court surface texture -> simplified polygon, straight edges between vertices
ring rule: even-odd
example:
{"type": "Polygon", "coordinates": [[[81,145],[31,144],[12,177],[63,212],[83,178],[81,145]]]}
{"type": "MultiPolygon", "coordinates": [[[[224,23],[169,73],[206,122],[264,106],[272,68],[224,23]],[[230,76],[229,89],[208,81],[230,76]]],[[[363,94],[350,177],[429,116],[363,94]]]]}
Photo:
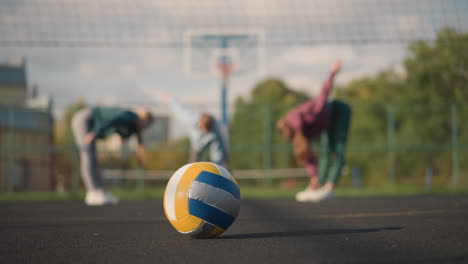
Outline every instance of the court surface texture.
{"type": "Polygon", "coordinates": [[[100,207],[87,207],[81,201],[0,203],[0,263],[7,263],[230,263],[447,263],[468,263],[468,195],[421,196],[337,198],[318,204],[296,202],[291,198],[263,200],[246,199],[242,201],[239,217],[229,229],[217,239],[192,239],[177,233],[165,218],[161,200],[125,201],[116,206],[100,207]]]}

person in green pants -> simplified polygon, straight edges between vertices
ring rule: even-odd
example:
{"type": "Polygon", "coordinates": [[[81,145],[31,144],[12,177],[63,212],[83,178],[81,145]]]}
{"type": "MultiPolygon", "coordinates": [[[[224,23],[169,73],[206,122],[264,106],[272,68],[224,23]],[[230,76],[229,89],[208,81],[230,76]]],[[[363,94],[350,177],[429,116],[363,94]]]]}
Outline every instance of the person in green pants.
{"type": "Polygon", "coordinates": [[[277,128],[284,138],[292,142],[294,147],[294,153],[297,163],[304,165],[310,178],[310,182],[307,188],[296,195],[296,200],[302,202],[316,202],[333,197],[334,189],[339,180],[345,160],[345,152],[347,139],[351,118],[351,108],[347,103],[337,100],[329,101],[329,97],[332,89],[335,76],[341,68],[341,61],[336,61],[332,66],[330,74],[328,78],[325,82],[318,96],[291,110],[281,119],[277,123],[277,128]],[[319,138],[321,139],[320,161],[310,147],[310,141],[319,138]],[[333,153],[335,157],[334,162],[331,172],[329,172],[329,167],[330,163],[329,159],[333,153]]]}
{"type": "Polygon", "coordinates": [[[341,172],[345,162],[345,153],[349,127],[350,123],[351,111],[349,105],[341,101],[335,100],[330,102],[331,112],[332,113],[330,126],[324,131],[322,133],[320,137],[320,157],[318,163],[318,167],[319,183],[322,184],[329,182],[336,184],[341,176],[341,172]],[[330,159],[334,154],[334,164],[330,172],[329,168],[330,164],[330,159]]]}

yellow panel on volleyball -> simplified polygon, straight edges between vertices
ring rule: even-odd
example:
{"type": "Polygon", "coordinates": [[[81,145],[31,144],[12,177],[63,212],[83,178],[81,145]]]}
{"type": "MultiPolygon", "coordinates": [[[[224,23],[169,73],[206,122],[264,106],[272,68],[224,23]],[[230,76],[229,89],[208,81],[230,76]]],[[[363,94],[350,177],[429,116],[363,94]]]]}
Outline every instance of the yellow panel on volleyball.
{"type": "Polygon", "coordinates": [[[217,226],[216,227],[208,236],[210,238],[216,237],[217,236],[223,233],[225,230],[217,226]]]}
{"type": "Polygon", "coordinates": [[[176,219],[181,219],[189,214],[188,201],[187,193],[193,180],[199,175],[202,171],[201,167],[196,164],[193,164],[186,170],[180,181],[177,186],[174,207],[175,207],[176,219]]]}
{"type": "Polygon", "coordinates": [[[181,219],[175,220],[170,220],[171,224],[180,232],[184,232],[183,233],[191,231],[197,228],[203,221],[203,220],[195,216],[188,214],[186,216],[181,219]]]}
{"type": "MultiPolygon", "coordinates": [[[[216,165],[214,163],[208,162],[199,162],[195,164],[197,165],[204,171],[210,172],[215,174],[220,175],[221,173],[218,169],[216,165]]],[[[197,175],[198,177],[198,174],[197,175]]]]}

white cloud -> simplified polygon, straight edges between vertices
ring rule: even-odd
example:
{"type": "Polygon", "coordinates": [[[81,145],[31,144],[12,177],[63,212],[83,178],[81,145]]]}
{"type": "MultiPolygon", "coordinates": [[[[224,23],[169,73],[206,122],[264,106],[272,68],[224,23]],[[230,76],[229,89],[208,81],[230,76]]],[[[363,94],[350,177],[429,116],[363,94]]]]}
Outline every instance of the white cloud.
{"type": "Polygon", "coordinates": [[[396,25],[395,25],[397,30],[403,32],[417,32],[422,30],[422,24],[421,17],[417,15],[401,15],[397,17],[396,21],[396,25]]]}
{"type": "Polygon", "coordinates": [[[298,67],[303,67],[305,68],[313,66],[322,66],[331,64],[334,60],[339,59],[346,61],[352,61],[357,57],[352,47],[348,46],[332,46],[326,45],[328,46],[292,47],[287,49],[279,56],[275,58],[270,58],[271,63],[268,65],[272,65],[269,70],[274,72],[283,70],[291,66],[298,67]]]}
{"type": "Polygon", "coordinates": [[[137,66],[134,64],[123,64],[117,67],[121,68],[120,69],[120,73],[124,75],[125,76],[130,77],[135,76],[138,71],[137,66]]]}
{"type": "Polygon", "coordinates": [[[97,67],[95,63],[87,62],[81,62],[79,65],[79,74],[81,78],[86,79],[92,79],[96,77],[97,77],[98,73],[97,72],[97,67]]]}
{"type": "Polygon", "coordinates": [[[105,96],[101,101],[100,103],[104,105],[109,106],[118,105],[119,100],[114,96],[108,95],[110,96],[105,96]]]}
{"type": "Polygon", "coordinates": [[[242,0],[244,1],[239,1],[243,7],[244,10],[247,16],[251,17],[255,17],[259,18],[263,17],[276,16],[283,14],[284,14],[285,10],[289,10],[281,7],[281,2],[276,1],[272,0],[242,0]]]}
{"type": "Polygon", "coordinates": [[[322,83],[326,76],[322,76],[322,78],[316,75],[313,76],[309,75],[290,75],[285,78],[285,83],[290,87],[294,89],[304,90],[307,94],[311,95],[315,95],[320,89],[322,83]]]}
{"type": "Polygon", "coordinates": [[[157,87],[148,85],[141,85],[141,86],[137,88],[137,92],[138,92],[143,96],[146,98],[155,102],[160,102],[162,99],[162,94],[163,92],[167,92],[167,90],[162,88],[157,87]]]}
{"type": "Polygon", "coordinates": [[[405,50],[404,45],[375,45],[346,46],[330,45],[307,47],[293,47],[280,52],[272,52],[270,55],[270,67],[269,72],[275,76],[282,78],[290,87],[302,90],[313,96],[320,88],[328,73],[330,67],[336,59],[341,59],[343,62],[341,73],[336,78],[337,83],[343,84],[355,79],[370,75],[387,68],[394,67],[400,65],[405,55],[405,50]],[[277,56],[271,54],[277,54],[277,56]]]}
{"type": "Polygon", "coordinates": [[[14,24],[15,18],[14,14],[6,14],[2,13],[0,16],[0,23],[1,21],[0,25],[7,26],[12,24],[13,22],[14,24]]]}
{"type": "Polygon", "coordinates": [[[155,41],[165,43],[169,43],[171,40],[171,35],[168,28],[166,28],[159,26],[159,27],[148,25],[142,33],[139,39],[143,40],[148,40],[153,42],[155,41]]]}
{"type": "Polygon", "coordinates": [[[164,15],[164,14],[181,19],[180,22],[186,20],[193,19],[193,16],[210,16],[219,10],[219,6],[215,5],[203,5],[203,7],[200,6],[200,2],[194,1],[187,1],[182,3],[178,3],[173,1],[168,2],[168,1],[153,0],[149,2],[149,7],[152,7],[156,9],[158,13],[164,15]]]}

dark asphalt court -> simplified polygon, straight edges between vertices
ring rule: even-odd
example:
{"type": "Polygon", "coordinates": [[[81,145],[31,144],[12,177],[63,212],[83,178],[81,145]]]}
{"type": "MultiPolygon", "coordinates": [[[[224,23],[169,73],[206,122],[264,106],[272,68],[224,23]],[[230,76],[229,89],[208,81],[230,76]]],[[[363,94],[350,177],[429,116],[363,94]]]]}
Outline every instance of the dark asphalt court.
{"type": "Polygon", "coordinates": [[[243,200],[239,217],[231,227],[219,238],[208,240],[191,239],[176,232],[165,218],[161,201],[126,201],[116,206],[99,208],[87,207],[79,202],[40,202],[0,204],[0,263],[224,263],[425,263],[468,263],[468,196],[412,196],[414,197],[339,198],[320,204],[309,204],[297,203],[292,199],[256,200],[243,200]]]}

